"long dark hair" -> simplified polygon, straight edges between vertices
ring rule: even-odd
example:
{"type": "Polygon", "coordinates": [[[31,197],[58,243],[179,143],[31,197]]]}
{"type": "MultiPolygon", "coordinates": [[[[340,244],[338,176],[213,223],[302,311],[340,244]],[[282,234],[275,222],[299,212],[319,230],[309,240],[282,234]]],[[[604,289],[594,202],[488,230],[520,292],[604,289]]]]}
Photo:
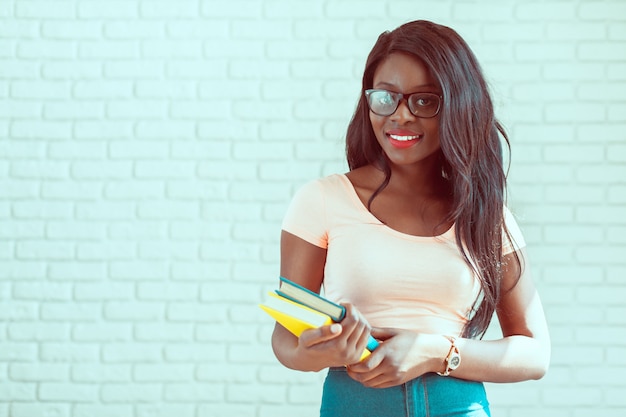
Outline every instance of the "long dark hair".
{"type": "MultiPolygon", "coordinates": [[[[363,92],[373,86],[374,73],[381,62],[392,53],[410,54],[423,62],[441,87],[443,100],[439,121],[439,131],[442,159],[442,171],[450,183],[453,201],[447,221],[455,224],[456,242],[468,266],[472,268],[480,281],[482,290],[473,307],[474,313],[465,327],[463,337],[482,337],[487,330],[500,297],[503,264],[502,245],[503,234],[510,239],[503,220],[506,180],[503,164],[501,136],[509,148],[509,140],[503,128],[494,115],[493,105],[483,73],[475,56],[465,41],[452,29],[427,21],[413,21],[380,35],[367,59],[362,82],[362,92],[354,115],[348,127],[346,141],[347,160],[350,170],[370,164],[384,170],[385,179],[369,202],[389,183],[391,169],[371,127],[368,108],[363,92]]],[[[516,254],[515,259],[519,268],[520,260],[516,254]]]]}

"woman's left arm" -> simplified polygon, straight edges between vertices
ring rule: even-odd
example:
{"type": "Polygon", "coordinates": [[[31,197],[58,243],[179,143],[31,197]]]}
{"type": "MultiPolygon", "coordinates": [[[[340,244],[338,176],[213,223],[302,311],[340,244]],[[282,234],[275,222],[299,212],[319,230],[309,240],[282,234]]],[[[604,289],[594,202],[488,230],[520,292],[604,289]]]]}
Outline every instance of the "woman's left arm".
{"type": "MultiPolygon", "coordinates": [[[[547,371],[550,359],[550,339],[542,305],[531,276],[525,249],[521,249],[518,253],[522,266],[515,260],[515,254],[506,255],[504,261],[505,267],[502,284],[502,293],[496,310],[503,337],[496,340],[480,340],[457,338],[455,342],[461,356],[460,366],[449,374],[455,378],[487,382],[516,382],[543,377],[547,371]]],[[[349,367],[349,372],[352,377],[367,386],[379,388],[398,385],[428,372],[444,372],[446,367],[444,361],[450,351],[451,343],[444,335],[418,334],[407,331],[388,329],[373,329],[372,335],[386,341],[367,360],[349,367]]]]}
{"type": "Polygon", "coordinates": [[[545,375],[549,366],[551,350],[549,333],[541,301],[532,279],[525,249],[518,251],[521,262],[516,262],[513,254],[506,255],[500,301],[496,310],[503,336],[502,339],[491,341],[460,339],[457,344],[462,356],[461,366],[453,372],[455,377],[488,382],[515,382],[533,379],[539,379],[545,375]]]}

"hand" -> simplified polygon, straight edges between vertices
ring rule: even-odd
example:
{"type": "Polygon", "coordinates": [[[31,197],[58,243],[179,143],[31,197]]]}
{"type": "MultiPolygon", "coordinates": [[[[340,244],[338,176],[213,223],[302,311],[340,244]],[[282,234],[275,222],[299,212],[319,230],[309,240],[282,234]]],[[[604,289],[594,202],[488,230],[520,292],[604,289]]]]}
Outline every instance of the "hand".
{"type": "Polygon", "coordinates": [[[312,368],[319,369],[357,363],[366,347],[371,328],[367,322],[354,306],[346,302],[346,315],[342,322],[305,331],[298,339],[297,354],[312,364],[317,364],[312,368]]]}
{"type": "Polygon", "coordinates": [[[366,360],[348,367],[348,374],[355,380],[368,387],[377,388],[384,388],[402,384],[425,373],[434,371],[441,361],[437,356],[429,354],[436,347],[440,345],[439,336],[420,334],[405,330],[391,329],[375,329],[371,331],[372,336],[383,342],[366,360]]]}

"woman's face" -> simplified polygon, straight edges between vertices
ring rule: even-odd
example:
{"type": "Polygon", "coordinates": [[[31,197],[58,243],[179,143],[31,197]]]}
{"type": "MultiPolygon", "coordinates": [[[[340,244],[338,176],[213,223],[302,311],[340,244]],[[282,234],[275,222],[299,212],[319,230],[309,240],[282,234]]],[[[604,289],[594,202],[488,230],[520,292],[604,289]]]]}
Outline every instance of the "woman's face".
{"type": "Polygon", "coordinates": [[[435,158],[440,148],[439,131],[439,115],[429,118],[420,118],[410,112],[406,98],[411,93],[433,93],[440,97],[441,91],[438,85],[422,61],[408,54],[393,53],[380,63],[374,74],[373,83],[373,89],[382,89],[405,95],[395,112],[388,116],[381,116],[369,111],[370,119],[373,130],[379,143],[392,165],[411,165],[429,161],[435,158]]]}

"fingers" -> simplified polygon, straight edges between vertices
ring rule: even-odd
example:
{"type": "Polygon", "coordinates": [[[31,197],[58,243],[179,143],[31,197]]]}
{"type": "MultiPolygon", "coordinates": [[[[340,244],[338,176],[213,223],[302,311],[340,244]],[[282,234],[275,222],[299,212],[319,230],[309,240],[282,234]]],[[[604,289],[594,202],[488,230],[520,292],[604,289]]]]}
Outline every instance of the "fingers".
{"type": "Polygon", "coordinates": [[[308,347],[331,340],[337,337],[342,334],[343,330],[342,325],[335,323],[331,325],[324,326],[314,329],[308,330],[302,333],[300,337],[300,342],[303,346],[308,347]]]}
{"type": "Polygon", "coordinates": [[[379,328],[375,327],[371,329],[371,334],[375,339],[383,341],[389,339],[394,336],[398,334],[398,332],[396,329],[388,328],[379,328]]]}

